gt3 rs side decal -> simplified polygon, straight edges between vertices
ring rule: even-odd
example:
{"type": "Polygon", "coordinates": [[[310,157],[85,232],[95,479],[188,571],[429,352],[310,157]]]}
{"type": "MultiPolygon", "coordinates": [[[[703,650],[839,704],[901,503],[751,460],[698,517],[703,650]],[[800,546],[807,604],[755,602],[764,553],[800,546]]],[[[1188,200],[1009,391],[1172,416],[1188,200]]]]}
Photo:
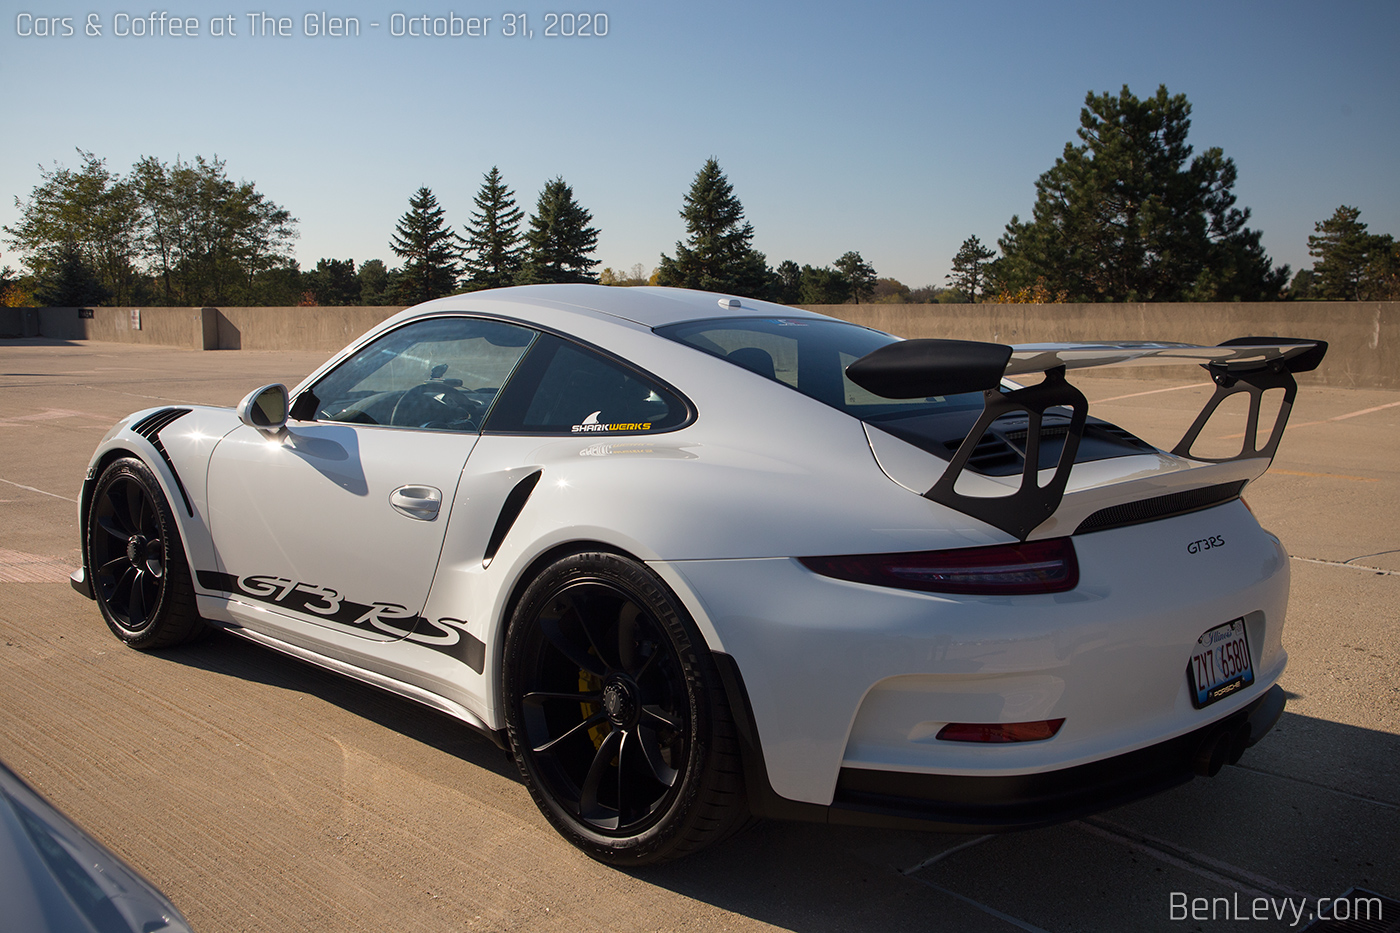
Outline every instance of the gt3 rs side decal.
{"type": "Polygon", "coordinates": [[[289,611],[318,616],[336,624],[404,639],[441,652],[465,664],[478,674],[484,670],[485,644],[467,630],[467,621],[453,618],[428,619],[400,604],[383,602],[363,604],[346,599],[334,590],[273,575],[247,575],[241,577],[222,572],[199,570],[196,576],[201,587],[246,599],[270,604],[289,611]]]}

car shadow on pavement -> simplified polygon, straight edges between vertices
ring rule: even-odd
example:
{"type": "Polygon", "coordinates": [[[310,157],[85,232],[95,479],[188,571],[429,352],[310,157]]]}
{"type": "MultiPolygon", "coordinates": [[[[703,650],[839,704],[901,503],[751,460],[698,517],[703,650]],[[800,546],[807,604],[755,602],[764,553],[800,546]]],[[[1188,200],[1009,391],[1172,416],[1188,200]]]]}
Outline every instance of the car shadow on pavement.
{"type": "MultiPolygon", "coordinates": [[[[1041,829],[986,837],[912,833],[772,822],[760,824],[728,842],[679,863],[632,872],[637,878],[717,907],[802,933],[845,930],[1012,929],[1090,929],[1176,930],[1194,928],[1171,915],[1174,894],[1252,903],[1253,896],[1306,898],[1335,897],[1355,885],[1395,898],[1400,890],[1400,735],[1286,713],[1275,733],[1213,779],[1200,778],[1164,794],[1080,820],[1041,829]]],[[[1289,929],[1288,921],[1271,925],[1218,912],[1210,931],[1289,929]]]]}
{"type": "Polygon", "coordinates": [[[519,782],[519,773],[509,756],[484,735],[452,717],[408,699],[283,654],[217,629],[199,644],[159,652],[161,658],[198,669],[307,694],[458,759],[519,782]]]}
{"type": "MultiPolygon", "coordinates": [[[[1400,736],[1286,712],[1273,734],[1212,780],[1202,778],[1158,796],[1081,820],[1035,830],[984,837],[766,821],[757,823],[724,843],[664,866],[625,870],[633,879],[751,920],[802,933],[951,929],[975,931],[1095,929],[1174,930],[1193,928],[1171,917],[1173,898],[1334,897],[1354,886],[1400,895],[1400,768],[1400,736]]],[[[462,761],[518,782],[516,767],[489,739],[448,717],[405,699],[218,631],[202,644],[159,653],[171,662],[312,696],[462,761]]],[[[1288,921],[1265,926],[1245,918],[1216,916],[1210,931],[1289,929],[1288,921]]]]}

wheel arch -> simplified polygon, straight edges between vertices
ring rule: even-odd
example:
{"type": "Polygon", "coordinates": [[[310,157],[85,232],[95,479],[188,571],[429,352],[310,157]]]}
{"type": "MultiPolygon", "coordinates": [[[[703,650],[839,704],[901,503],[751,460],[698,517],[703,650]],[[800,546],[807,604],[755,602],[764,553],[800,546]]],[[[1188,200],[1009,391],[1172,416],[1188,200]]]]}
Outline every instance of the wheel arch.
{"type": "Polygon", "coordinates": [[[142,463],[156,479],[176,524],[182,549],[189,567],[196,567],[195,556],[191,548],[190,523],[180,507],[182,499],[169,468],[158,455],[153,456],[154,448],[149,452],[141,450],[142,442],[124,437],[117,440],[94,456],[85,475],[79,502],[79,532],[81,557],[85,575],[91,580],[92,569],[90,564],[88,524],[93,496],[100,477],[117,459],[132,458],[142,463]]]}
{"type": "Polygon", "coordinates": [[[505,709],[503,669],[506,635],[511,619],[525,592],[546,567],[573,554],[592,552],[609,553],[645,564],[640,558],[623,548],[599,540],[578,539],[552,545],[530,559],[515,576],[497,619],[490,648],[492,662],[488,670],[492,673],[491,698],[497,709],[505,709]]]}

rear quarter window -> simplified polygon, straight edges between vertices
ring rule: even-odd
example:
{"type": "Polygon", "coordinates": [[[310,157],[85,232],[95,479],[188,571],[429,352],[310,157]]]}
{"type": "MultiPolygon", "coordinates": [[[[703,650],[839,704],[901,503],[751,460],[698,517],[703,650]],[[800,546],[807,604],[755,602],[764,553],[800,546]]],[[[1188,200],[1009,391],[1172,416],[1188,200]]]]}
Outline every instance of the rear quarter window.
{"type": "Polygon", "coordinates": [[[653,377],[617,359],[552,335],[543,335],[529,351],[492,412],[485,431],[497,433],[581,436],[639,434],[673,430],[689,422],[692,409],[677,393],[653,377]]]}

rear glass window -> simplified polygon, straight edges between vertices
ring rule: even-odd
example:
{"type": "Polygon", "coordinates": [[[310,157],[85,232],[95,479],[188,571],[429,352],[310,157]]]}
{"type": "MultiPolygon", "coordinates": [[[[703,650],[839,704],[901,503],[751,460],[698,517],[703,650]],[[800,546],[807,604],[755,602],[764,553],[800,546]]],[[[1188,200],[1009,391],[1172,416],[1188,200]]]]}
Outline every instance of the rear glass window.
{"type": "Polygon", "coordinates": [[[879,397],[848,380],[844,369],[858,358],[899,339],[885,333],[841,321],[797,318],[722,318],[657,327],[657,333],[774,380],[823,403],[881,427],[915,424],[927,416],[955,411],[980,412],[984,404],[981,393],[896,400],[879,397]]]}

